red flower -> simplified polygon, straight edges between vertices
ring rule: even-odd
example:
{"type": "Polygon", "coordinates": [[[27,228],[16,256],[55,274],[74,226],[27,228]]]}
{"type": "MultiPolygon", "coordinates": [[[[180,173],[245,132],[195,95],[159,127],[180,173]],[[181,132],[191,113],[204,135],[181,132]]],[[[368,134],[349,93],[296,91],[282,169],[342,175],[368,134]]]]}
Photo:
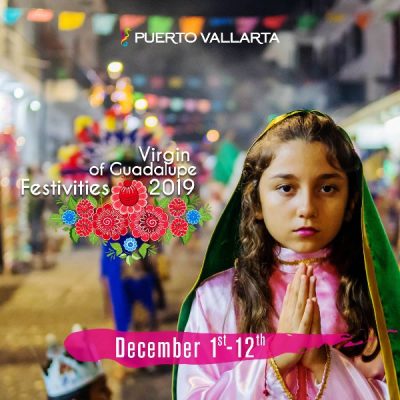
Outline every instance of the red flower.
{"type": "Polygon", "coordinates": [[[155,241],[165,234],[168,227],[168,216],[161,207],[155,207],[151,205],[147,205],[141,213],[137,214],[132,214],[128,216],[129,222],[129,226],[131,230],[132,234],[135,238],[140,238],[146,242],[150,239],[155,241]]]}
{"type": "Polygon", "coordinates": [[[124,182],[120,182],[117,186],[112,187],[112,192],[111,199],[113,208],[117,210],[122,214],[127,214],[140,213],[147,203],[147,193],[146,188],[140,181],[132,180],[125,180],[124,182]]]}
{"type": "Polygon", "coordinates": [[[94,208],[92,204],[89,200],[85,199],[83,199],[79,201],[76,208],[77,214],[82,218],[92,218],[94,214],[94,208]]]}
{"type": "Polygon", "coordinates": [[[172,222],[170,227],[173,234],[174,235],[180,237],[184,236],[187,233],[188,229],[188,224],[184,219],[180,218],[175,218],[172,222]]]}
{"type": "Polygon", "coordinates": [[[128,230],[127,226],[128,224],[127,218],[118,211],[113,208],[110,203],[96,209],[93,219],[93,223],[95,234],[105,240],[109,240],[111,237],[113,240],[117,240],[123,235],[127,234],[128,230]]]}
{"type": "Polygon", "coordinates": [[[174,216],[174,217],[178,217],[182,216],[185,212],[187,207],[186,208],[186,204],[182,199],[178,198],[174,198],[169,204],[168,207],[170,214],[174,216]]]}
{"type": "Polygon", "coordinates": [[[93,230],[93,221],[87,218],[82,218],[77,221],[75,226],[77,234],[81,237],[85,237],[90,235],[93,230]]]}

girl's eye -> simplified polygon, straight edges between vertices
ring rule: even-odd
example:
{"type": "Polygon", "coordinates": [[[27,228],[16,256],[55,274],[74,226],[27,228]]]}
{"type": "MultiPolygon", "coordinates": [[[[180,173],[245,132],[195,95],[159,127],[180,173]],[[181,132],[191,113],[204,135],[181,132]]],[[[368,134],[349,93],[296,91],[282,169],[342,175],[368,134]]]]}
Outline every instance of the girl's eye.
{"type": "Polygon", "coordinates": [[[282,185],[277,188],[278,190],[279,191],[285,193],[290,193],[292,189],[292,186],[290,185],[284,184],[286,185],[282,185]]]}
{"type": "Polygon", "coordinates": [[[337,191],[337,188],[335,186],[331,185],[324,185],[321,187],[321,191],[324,193],[334,193],[332,192],[337,191]]]}

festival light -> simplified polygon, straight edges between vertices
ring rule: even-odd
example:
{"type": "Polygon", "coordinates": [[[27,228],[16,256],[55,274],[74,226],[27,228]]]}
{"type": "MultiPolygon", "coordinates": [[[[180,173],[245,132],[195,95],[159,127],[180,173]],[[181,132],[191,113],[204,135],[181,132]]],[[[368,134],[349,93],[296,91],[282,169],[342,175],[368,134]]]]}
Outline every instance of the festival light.
{"type": "Polygon", "coordinates": [[[23,97],[24,95],[24,90],[20,87],[18,87],[14,89],[13,94],[16,99],[19,99],[23,97]]]}
{"type": "Polygon", "coordinates": [[[107,67],[107,72],[110,78],[113,79],[118,79],[121,75],[122,72],[124,68],[123,63],[119,61],[113,61],[109,63],[107,67]]]}
{"type": "Polygon", "coordinates": [[[146,111],[148,107],[148,101],[144,98],[140,98],[142,99],[137,99],[134,104],[135,109],[138,111],[146,111]]]}
{"type": "Polygon", "coordinates": [[[33,100],[30,104],[29,106],[31,111],[34,111],[35,112],[40,110],[41,106],[41,105],[40,101],[36,100],[33,100]]]}
{"type": "Polygon", "coordinates": [[[26,142],[26,141],[25,137],[21,136],[19,136],[16,140],[16,144],[18,147],[22,147],[26,142]]]}
{"type": "Polygon", "coordinates": [[[153,115],[149,115],[151,116],[147,116],[144,121],[144,125],[148,128],[153,128],[157,126],[159,121],[157,117],[153,115]]]}
{"type": "Polygon", "coordinates": [[[212,129],[207,132],[206,137],[209,142],[213,143],[218,141],[220,137],[220,135],[219,131],[215,130],[216,129],[212,129]]]}

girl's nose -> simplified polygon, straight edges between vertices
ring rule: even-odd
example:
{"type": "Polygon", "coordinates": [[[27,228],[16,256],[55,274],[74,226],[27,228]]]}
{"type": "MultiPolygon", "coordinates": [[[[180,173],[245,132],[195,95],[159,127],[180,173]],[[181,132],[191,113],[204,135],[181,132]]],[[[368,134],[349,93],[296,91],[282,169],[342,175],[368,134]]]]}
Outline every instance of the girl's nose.
{"type": "Polygon", "coordinates": [[[298,209],[297,214],[298,212],[298,217],[306,219],[315,218],[317,215],[317,207],[313,195],[312,191],[305,191],[299,195],[299,202],[298,209]]]}

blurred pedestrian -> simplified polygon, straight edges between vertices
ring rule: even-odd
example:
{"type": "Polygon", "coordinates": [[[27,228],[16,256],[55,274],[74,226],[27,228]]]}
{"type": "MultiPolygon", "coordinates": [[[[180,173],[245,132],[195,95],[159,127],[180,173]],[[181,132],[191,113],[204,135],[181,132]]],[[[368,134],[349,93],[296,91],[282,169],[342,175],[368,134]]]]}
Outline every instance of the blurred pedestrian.
{"type": "MultiPolygon", "coordinates": [[[[29,242],[32,256],[32,268],[47,268],[46,257],[46,233],[44,219],[44,214],[46,206],[46,198],[42,195],[34,195],[30,192],[28,200],[28,221],[30,232],[29,242]]],[[[32,166],[27,168],[27,175],[31,185],[36,184],[43,184],[43,177],[39,167],[32,166]]]]}

